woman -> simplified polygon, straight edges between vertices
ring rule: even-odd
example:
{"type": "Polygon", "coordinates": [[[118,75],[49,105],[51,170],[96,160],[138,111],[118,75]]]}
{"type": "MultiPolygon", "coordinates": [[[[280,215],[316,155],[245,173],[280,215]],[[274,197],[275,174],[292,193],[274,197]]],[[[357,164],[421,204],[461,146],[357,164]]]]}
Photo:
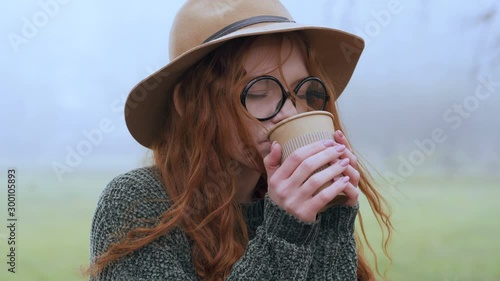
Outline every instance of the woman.
{"type": "Polygon", "coordinates": [[[375,276],[364,255],[361,240],[355,239],[354,225],[358,210],[358,198],[360,191],[367,197],[376,216],[390,234],[391,227],[389,216],[382,205],[386,203],[374,188],[366,171],[357,160],[342,130],[334,102],[350,80],[362,48],[362,40],[353,35],[332,29],[296,24],[279,1],[260,0],[248,1],[225,1],[191,0],[186,3],[176,17],[171,34],[171,63],[136,86],[129,95],[125,109],[127,126],[136,140],[154,152],[154,166],[129,172],[114,179],[103,192],[96,209],[91,229],[91,280],[375,280],[375,276]],[[330,141],[313,143],[296,151],[280,165],[281,146],[270,142],[265,135],[277,122],[306,110],[325,110],[332,113],[338,130],[330,141]],[[343,205],[319,211],[341,191],[349,198],[343,205]],[[313,103],[302,93],[311,87],[318,89],[320,102],[313,103]],[[325,183],[334,181],[330,186],[313,195],[325,183]],[[313,174],[322,165],[330,165],[326,170],[313,174]]]}

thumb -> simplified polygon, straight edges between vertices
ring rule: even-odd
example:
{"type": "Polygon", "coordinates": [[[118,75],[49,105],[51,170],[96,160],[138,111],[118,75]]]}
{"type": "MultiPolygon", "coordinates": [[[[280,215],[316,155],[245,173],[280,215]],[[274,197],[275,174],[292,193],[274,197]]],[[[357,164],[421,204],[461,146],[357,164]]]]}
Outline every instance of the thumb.
{"type": "Polygon", "coordinates": [[[264,159],[264,164],[268,177],[271,177],[280,166],[280,164],[282,152],[281,146],[275,141],[274,141],[271,146],[270,152],[264,159]]]}

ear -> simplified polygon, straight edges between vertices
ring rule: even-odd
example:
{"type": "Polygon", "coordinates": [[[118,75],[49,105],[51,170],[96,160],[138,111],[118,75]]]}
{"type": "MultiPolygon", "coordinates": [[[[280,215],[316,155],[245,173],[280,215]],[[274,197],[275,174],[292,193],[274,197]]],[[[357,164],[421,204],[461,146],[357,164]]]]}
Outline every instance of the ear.
{"type": "Polygon", "coordinates": [[[174,88],[173,99],[175,109],[178,114],[182,117],[183,115],[183,109],[181,105],[180,96],[180,83],[177,83],[174,88]]]}

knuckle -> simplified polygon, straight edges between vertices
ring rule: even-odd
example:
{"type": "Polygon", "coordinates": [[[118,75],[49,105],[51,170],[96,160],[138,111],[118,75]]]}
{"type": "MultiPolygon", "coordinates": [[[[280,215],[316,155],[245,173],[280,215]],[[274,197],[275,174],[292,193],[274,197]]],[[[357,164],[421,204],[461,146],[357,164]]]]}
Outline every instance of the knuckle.
{"type": "Polygon", "coordinates": [[[318,176],[316,175],[318,174],[316,174],[312,176],[307,180],[308,184],[309,185],[313,187],[318,187],[322,184],[318,176]]]}
{"type": "Polygon", "coordinates": [[[357,200],[360,194],[359,188],[358,190],[356,187],[354,194],[355,192],[355,197],[357,200]]]}
{"type": "Polygon", "coordinates": [[[286,159],[294,163],[300,163],[302,161],[302,157],[300,152],[298,151],[296,151],[294,152],[286,159]]]}
{"type": "Polygon", "coordinates": [[[277,188],[275,191],[275,195],[278,200],[280,201],[284,201],[286,198],[286,193],[284,188],[277,188]]]}
{"type": "Polygon", "coordinates": [[[353,177],[354,175],[354,179],[359,180],[360,178],[360,172],[357,170],[355,168],[353,173],[354,173],[353,177]]]}
{"type": "Polygon", "coordinates": [[[358,159],[355,155],[352,155],[352,160],[350,161],[354,162],[351,164],[353,164],[357,163],[358,159]]]}
{"type": "Polygon", "coordinates": [[[279,184],[279,182],[276,177],[270,177],[268,180],[268,185],[271,187],[277,187],[279,184]]]}
{"type": "Polygon", "coordinates": [[[301,163],[301,165],[305,170],[310,171],[314,171],[316,168],[316,166],[314,162],[309,159],[307,159],[301,163]]]}
{"type": "Polygon", "coordinates": [[[359,192],[357,192],[353,194],[354,195],[349,198],[353,199],[357,201],[359,198],[359,192]]]}
{"type": "Polygon", "coordinates": [[[327,203],[332,199],[330,195],[328,193],[324,192],[321,192],[317,195],[322,202],[327,203]]]}
{"type": "Polygon", "coordinates": [[[294,209],[292,204],[288,201],[283,201],[283,203],[281,207],[287,212],[290,213],[294,213],[294,209]]]}

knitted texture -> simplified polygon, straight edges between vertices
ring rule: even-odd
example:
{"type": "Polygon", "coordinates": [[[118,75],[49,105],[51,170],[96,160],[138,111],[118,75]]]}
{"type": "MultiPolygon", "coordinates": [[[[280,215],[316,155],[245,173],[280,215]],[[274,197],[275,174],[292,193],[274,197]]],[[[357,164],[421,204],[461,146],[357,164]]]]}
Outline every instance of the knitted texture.
{"type": "MultiPolygon", "coordinates": [[[[354,226],[357,213],[359,207],[335,206],[318,215],[317,221],[309,223],[301,221],[278,206],[267,196],[250,204],[242,204],[243,213],[248,227],[250,240],[243,256],[235,263],[227,280],[337,280],[341,281],[356,280],[357,258],[354,237],[354,226]]],[[[116,242],[131,229],[137,227],[150,227],[156,224],[159,216],[166,211],[171,204],[158,177],[155,167],[139,168],[119,176],[112,180],[100,196],[93,218],[90,237],[90,255],[91,261],[106,251],[110,243],[116,242]]],[[[182,230],[176,228],[148,245],[111,264],[102,271],[93,281],[129,280],[133,281],[180,280],[200,280],[193,267],[191,253],[191,242],[182,230]]]]}

